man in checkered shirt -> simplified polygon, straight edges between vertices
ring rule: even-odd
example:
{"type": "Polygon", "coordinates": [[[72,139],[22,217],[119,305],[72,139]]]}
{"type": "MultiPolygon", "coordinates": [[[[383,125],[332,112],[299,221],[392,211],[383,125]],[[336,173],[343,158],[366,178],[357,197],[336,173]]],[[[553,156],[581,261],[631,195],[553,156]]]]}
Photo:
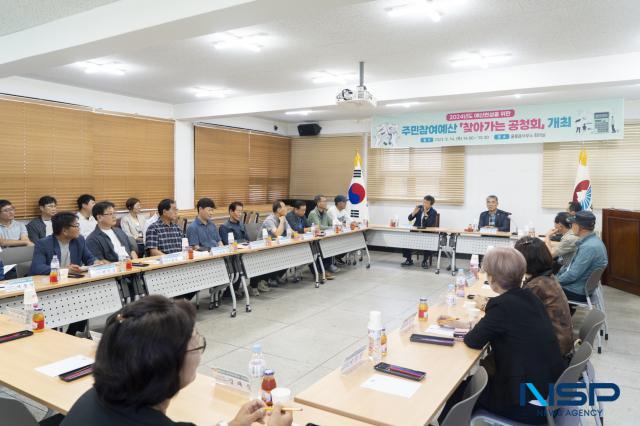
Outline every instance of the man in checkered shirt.
{"type": "Polygon", "coordinates": [[[182,251],[182,240],[183,236],[182,232],[175,223],[177,216],[177,209],[175,201],[170,199],[163,199],[158,205],[158,209],[159,219],[148,227],[146,234],[146,238],[145,242],[146,248],[151,256],[156,256],[174,253],[182,251]]]}

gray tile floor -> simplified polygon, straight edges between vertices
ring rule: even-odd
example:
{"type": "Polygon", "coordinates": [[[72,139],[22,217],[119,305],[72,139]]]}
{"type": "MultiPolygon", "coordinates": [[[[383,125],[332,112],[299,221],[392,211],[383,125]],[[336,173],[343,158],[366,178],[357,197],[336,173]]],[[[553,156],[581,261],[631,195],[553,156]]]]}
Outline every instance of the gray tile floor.
{"type": "MultiPolygon", "coordinates": [[[[262,342],[268,366],[274,369],[278,385],[289,387],[296,393],[301,391],[340,365],[345,356],[365,343],[367,318],[369,310],[381,310],[388,330],[397,327],[403,318],[415,309],[420,296],[429,296],[431,303],[443,302],[447,284],[452,283],[452,277],[444,272],[439,275],[416,266],[408,268],[400,267],[401,255],[392,253],[372,252],[372,267],[368,270],[361,265],[344,267],[334,280],[316,289],[306,270],[303,282],[289,284],[252,299],[253,312],[248,314],[240,309],[235,319],[229,318],[230,306],[227,302],[217,309],[208,311],[204,302],[198,313],[198,329],[207,339],[207,347],[199,371],[210,376],[212,367],[220,367],[244,373],[250,354],[250,346],[255,342],[262,342]]],[[[640,366],[638,355],[640,351],[640,298],[605,286],[604,290],[609,324],[610,341],[604,343],[603,354],[594,353],[592,359],[599,381],[612,381],[621,387],[621,399],[606,406],[606,419],[608,425],[625,425],[636,424],[640,414],[640,366]]],[[[36,402],[25,400],[30,410],[40,419],[46,410],[36,402]]],[[[15,393],[0,389],[0,397],[14,397],[15,393]]],[[[92,321],[92,328],[99,329],[100,320],[92,321]]],[[[585,424],[592,424],[591,419],[586,419],[585,424]]],[[[466,266],[462,260],[458,266],[466,266]]]]}

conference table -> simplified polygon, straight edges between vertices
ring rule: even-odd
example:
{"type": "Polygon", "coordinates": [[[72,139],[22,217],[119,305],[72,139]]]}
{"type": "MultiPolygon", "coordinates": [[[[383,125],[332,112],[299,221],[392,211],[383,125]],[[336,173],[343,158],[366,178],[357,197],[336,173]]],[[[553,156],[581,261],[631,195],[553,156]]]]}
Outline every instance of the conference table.
{"type": "MultiPolygon", "coordinates": [[[[45,406],[52,412],[67,414],[77,399],[93,385],[93,376],[87,376],[71,382],[65,382],[56,377],[51,377],[35,370],[40,367],[77,355],[81,355],[94,358],[96,345],[93,341],[72,336],[48,329],[29,337],[0,344],[0,384],[45,406]]],[[[198,425],[214,425],[221,421],[229,421],[234,418],[241,405],[248,401],[248,395],[217,385],[212,377],[198,373],[195,381],[180,391],[172,400],[166,414],[175,421],[193,422],[198,425]]],[[[321,425],[363,426],[361,422],[302,404],[291,404],[293,406],[302,407],[303,411],[294,413],[294,423],[301,425],[311,422],[321,425]]],[[[24,329],[22,325],[0,315],[0,336],[24,329]]]]}
{"type": "MultiPolygon", "coordinates": [[[[142,258],[135,261],[148,265],[143,267],[134,266],[131,270],[119,270],[93,277],[87,272],[83,278],[68,278],[51,285],[48,276],[33,276],[33,283],[46,316],[47,326],[53,328],[110,314],[120,309],[124,302],[120,279],[130,276],[143,281],[147,294],[159,294],[169,297],[211,289],[212,299],[209,305],[210,310],[215,306],[214,292],[220,293],[240,277],[245,295],[245,311],[251,312],[250,296],[247,287],[247,279],[273,272],[310,264],[314,268],[316,288],[320,286],[320,275],[316,268],[314,260],[319,256],[327,257],[362,248],[367,251],[364,235],[365,228],[335,233],[328,231],[325,236],[302,235],[299,239],[279,238],[268,245],[262,240],[239,246],[235,251],[228,246],[214,248],[212,252],[194,252],[194,259],[184,259],[181,253],[142,258]],[[322,241],[329,241],[325,246],[322,241]]],[[[10,289],[18,280],[0,281],[0,310],[7,307],[23,307],[23,289],[10,289]]],[[[231,316],[235,317],[237,313],[235,292],[231,292],[232,300],[231,316]]]]}
{"type": "Polygon", "coordinates": [[[438,257],[435,273],[439,274],[441,256],[447,249],[451,251],[451,273],[455,275],[456,267],[456,253],[484,255],[488,247],[512,247],[515,243],[517,237],[508,232],[491,232],[467,231],[463,229],[436,227],[427,228],[407,227],[395,227],[380,225],[372,225],[366,232],[367,244],[374,246],[415,250],[438,251],[438,257]]]}
{"type": "MultiPolygon", "coordinates": [[[[367,423],[379,425],[424,425],[435,419],[448,399],[460,383],[471,374],[485,351],[468,348],[462,341],[456,341],[453,347],[409,342],[409,338],[412,333],[422,333],[431,325],[435,323],[439,315],[450,315],[463,318],[467,315],[463,304],[468,298],[457,298],[456,306],[430,306],[428,321],[419,321],[415,317],[410,328],[404,331],[397,329],[388,334],[388,353],[383,362],[426,372],[426,378],[419,383],[418,389],[409,397],[361,386],[374,376],[382,374],[374,370],[374,363],[368,359],[350,373],[342,374],[340,369],[335,370],[296,396],[294,401],[367,423]]],[[[466,294],[480,294],[490,297],[497,295],[484,284],[484,277],[480,276],[472,285],[466,289],[466,294]]],[[[396,380],[412,384],[417,383],[402,379],[396,380]]]]}

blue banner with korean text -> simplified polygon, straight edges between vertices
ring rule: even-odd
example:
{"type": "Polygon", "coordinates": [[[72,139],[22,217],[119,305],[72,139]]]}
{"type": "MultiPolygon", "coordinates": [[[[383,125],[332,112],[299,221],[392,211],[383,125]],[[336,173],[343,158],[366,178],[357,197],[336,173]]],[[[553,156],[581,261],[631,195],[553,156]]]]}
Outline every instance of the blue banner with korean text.
{"type": "Polygon", "coordinates": [[[376,116],[372,117],[371,148],[440,147],[445,146],[534,143],[600,140],[619,140],[624,138],[624,99],[614,99],[543,105],[525,105],[516,107],[494,108],[477,111],[427,112],[406,114],[395,116],[376,116]]]}

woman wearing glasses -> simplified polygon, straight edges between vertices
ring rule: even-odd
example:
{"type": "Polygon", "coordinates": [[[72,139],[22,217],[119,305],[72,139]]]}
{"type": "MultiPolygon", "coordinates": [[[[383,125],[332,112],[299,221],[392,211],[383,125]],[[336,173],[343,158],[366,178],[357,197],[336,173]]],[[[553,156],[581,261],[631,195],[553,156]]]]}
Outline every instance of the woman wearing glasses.
{"type": "MultiPolygon", "coordinates": [[[[195,331],[195,310],[192,304],[183,300],[171,300],[162,296],[151,295],[126,306],[117,314],[112,315],[107,321],[105,329],[97,350],[94,371],[94,386],[76,402],[62,423],[65,426],[98,426],[117,425],[122,426],[145,425],[192,425],[188,423],[175,422],[165,415],[171,399],[183,388],[195,380],[197,369],[206,346],[205,339],[195,331]]],[[[241,407],[235,418],[228,422],[229,426],[248,426],[263,419],[265,415],[264,404],[260,401],[251,401],[241,407]]],[[[283,426],[292,424],[291,413],[283,414],[278,410],[274,410],[268,421],[268,426],[283,426]]]]}

